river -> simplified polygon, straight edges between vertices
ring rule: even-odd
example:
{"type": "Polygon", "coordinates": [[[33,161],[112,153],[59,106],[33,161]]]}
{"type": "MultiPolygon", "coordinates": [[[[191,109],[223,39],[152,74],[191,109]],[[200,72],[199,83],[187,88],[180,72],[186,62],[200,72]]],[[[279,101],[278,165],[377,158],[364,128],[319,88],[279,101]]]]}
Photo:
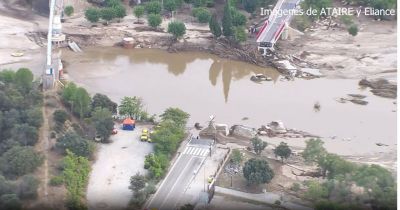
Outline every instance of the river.
{"type": "MultiPolygon", "coordinates": [[[[327,139],[334,137],[338,141],[348,141],[348,145],[353,154],[363,154],[375,152],[383,152],[396,147],[396,106],[393,99],[388,99],[375,96],[368,90],[359,88],[357,80],[343,79],[325,79],[282,81],[279,73],[274,68],[263,68],[245,63],[223,59],[209,54],[192,52],[180,53],[168,53],[162,50],[150,49],[138,49],[130,50],[119,48],[86,48],[84,53],[74,53],[65,49],[62,56],[66,63],[65,67],[71,80],[84,87],[91,93],[99,92],[107,95],[118,103],[123,96],[138,96],[142,98],[149,113],[155,113],[159,114],[168,107],[178,107],[191,114],[189,125],[199,122],[204,125],[211,115],[216,115],[216,122],[230,124],[242,124],[252,126],[257,128],[274,120],[281,120],[289,128],[295,128],[315,134],[327,139]],[[351,103],[339,103],[335,99],[341,97],[346,97],[348,94],[362,94],[367,96],[368,105],[364,106],[351,103]],[[257,73],[262,73],[274,78],[271,82],[257,83],[250,81],[250,76],[257,73]],[[313,106],[316,101],[322,105],[320,111],[315,111],[313,106]],[[375,146],[379,142],[390,146],[382,147],[375,146]]],[[[333,150],[340,154],[342,149],[338,147],[333,150]]]]}

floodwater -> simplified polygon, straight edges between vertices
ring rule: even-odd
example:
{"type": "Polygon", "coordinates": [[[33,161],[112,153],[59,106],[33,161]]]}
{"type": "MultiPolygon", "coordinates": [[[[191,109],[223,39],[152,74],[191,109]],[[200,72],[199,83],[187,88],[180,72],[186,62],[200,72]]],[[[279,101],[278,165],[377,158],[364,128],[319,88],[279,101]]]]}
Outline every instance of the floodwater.
{"type": "MultiPolygon", "coordinates": [[[[190,125],[199,122],[205,126],[210,115],[215,115],[218,123],[250,125],[258,128],[274,120],[281,120],[289,128],[294,128],[309,132],[334,141],[348,141],[348,147],[346,151],[350,151],[353,155],[379,152],[383,152],[396,147],[396,116],[394,100],[374,96],[367,90],[360,89],[356,80],[334,79],[319,79],[309,80],[297,79],[293,81],[280,81],[281,77],[277,71],[271,68],[263,68],[245,63],[222,59],[212,55],[201,53],[181,53],[173,54],[153,49],[89,48],[83,53],[63,52],[63,58],[67,63],[65,68],[68,72],[69,79],[86,88],[92,93],[100,92],[107,95],[118,103],[123,96],[139,96],[145,101],[147,112],[160,114],[165,109],[169,107],[178,107],[191,114],[190,125]],[[362,94],[367,96],[368,105],[364,106],[351,103],[339,103],[335,99],[339,97],[346,97],[348,94],[362,94]],[[254,83],[248,78],[257,73],[263,73],[273,78],[272,82],[254,83]],[[319,102],[321,106],[320,111],[315,111],[313,107],[315,102],[319,102]],[[375,146],[379,142],[390,146],[382,147],[375,146]]],[[[342,148],[333,144],[333,148],[327,149],[333,152],[343,154],[342,148]]]]}

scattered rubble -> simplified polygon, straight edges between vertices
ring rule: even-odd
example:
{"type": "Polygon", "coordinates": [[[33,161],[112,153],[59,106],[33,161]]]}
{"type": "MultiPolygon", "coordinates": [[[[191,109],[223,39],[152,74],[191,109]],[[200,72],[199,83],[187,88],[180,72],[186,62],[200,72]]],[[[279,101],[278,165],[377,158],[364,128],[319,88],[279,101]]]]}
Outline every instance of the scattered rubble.
{"type": "Polygon", "coordinates": [[[257,134],[258,133],[256,129],[249,127],[241,125],[235,125],[231,127],[230,131],[230,135],[232,135],[236,136],[250,139],[255,137],[257,134]]]}
{"type": "Polygon", "coordinates": [[[286,128],[282,122],[278,121],[272,121],[272,122],[266,125],[260,126],[262,127],[258,129],[258,135],[262,135],[270,137],[274,137],[293,138],[304,138],[309,137],[314,138],[318,138],[318,136],[302,131],[301,131],[294,129],[290,129],[286,128]]]}
{"type": "Polygon", "coordinates": [[[365,100],[364,100],[367,96],[359,94],[348,94],[349,97],[342,97],[335,99],[340,103],[345,103],[349,101],[350,102],[355,103],[353,104],[363,105],[367,105],[369,102],[365,100]]]}

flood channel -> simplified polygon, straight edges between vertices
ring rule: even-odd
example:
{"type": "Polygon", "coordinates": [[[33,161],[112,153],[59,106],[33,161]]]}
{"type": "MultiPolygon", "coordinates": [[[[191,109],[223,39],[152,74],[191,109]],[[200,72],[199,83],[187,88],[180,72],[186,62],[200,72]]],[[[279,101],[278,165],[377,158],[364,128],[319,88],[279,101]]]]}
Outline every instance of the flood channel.
{"type": "MultiPolygon", "coordinates": [[[[274,120],[280,120],[289,128],[294,128],[318,135],[329,141],[348,141],[346,151],[350,151],[353,155],[384,151],[396,147],[396,106],[393,99],[388,99],[375,96],[367,89],[359,88],[357,80],[343,79],[327,79],[323,78],[310,80],[298,79],[294,81],[281,81],[282,76],[273,68],[264,68],[249,64],[220,58],[213,55],[198,52],[170,53],[161,50],[151,49],[141,49],[103,48],[86,48],[84,53],[74,53],[64,49],[62,56],[66,63],[65,69],[68,73],[69,79],[86,88],[91,93],[102,93],[107,95],[113,100],[118,102],[125,96],[137,96],[142,98],[149,113],[159,114],[168,107],[178,107],[191,114],[189,125],[199,122],[205,126],[210,115],[215,115],[217,122],[230,125],[241,124],[257,128],[274,120]],[[349,103],[339,103],[336,99],[342,97],[347,97],[347,94],[361,94],[367,96],[365,100],[369,102],[366,106],[349,103]],[[270,76],[274,81],[258,83],[250,81],[250,76],[260,73],[270,76]],[[313,107],[317,101],[322,108],[317,112],[313,107]],[[389,147],[377,147],[377,142],[389,145],[389,147]]],[[[341,154],[348,154],[341,147],[332,144],[329,150],[341,154]]]]}

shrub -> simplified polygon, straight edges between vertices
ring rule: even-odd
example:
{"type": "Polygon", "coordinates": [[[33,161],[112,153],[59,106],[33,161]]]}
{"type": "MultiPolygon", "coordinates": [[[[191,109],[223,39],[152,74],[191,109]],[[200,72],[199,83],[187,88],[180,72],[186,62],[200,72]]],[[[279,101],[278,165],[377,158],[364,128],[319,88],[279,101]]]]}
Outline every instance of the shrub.
{"type": "Polygon", "coordinates": [[[156,28],[161,24],[162,20],[161,16],[158,14],[149,14],[148,17],[148,22],[149,26],[152,26],[150,27],[156,28]]]}
{"type": "Polygon", "coordinates": [[[186,27],[184,23],[177,21],[173,21],[168,24],[168,33],[170,33],[175,37],[173,38],[177,39],[183,36],[186,32],[186,27]]]}
{"type": "Polygon", "coordinates": [[[293,184],[290,189],[291,189],[291,190],[296,192],[300,190],[300,184],[298,183],[293,183],[293,184]]]}
{"type": "Polygon", "coordinates": [[[198,11],[196,16],[199,22],[202,23],[208,23],[211,17],[211,13],[207,10],[201,10],[199,11],[198,11]]]}
{"type": "Polygon", "coordinates": [[[62,176],[55,176],[51,178],[49,182],[50,185],[53,186],[58,186],[62,185],[64,181],[62,176]]]}
{"type": "Polygon", "coordinates": [[[108,7],[109,8],[104,8],[100,10],[101,17],[102,19],[108,21],[106,22],[110,21],[117,16],[116,11],[114,8],[108,7]]]}
{"type": "Polygon", "coordinates": [[[139,6],[135,6],[133,10],[133,14],[134,14],[137,19],[138,17],[138,21],[144,14],[145,10],[144,6],[138,5],[139,6]]]}
{"type": "Polygon", "coordinates": [[[16,177],[27,174],[32,172],[39,166],[43,163],[43,156],[36,152],[34,150],[32,147],[27,147],[15,146],[3,154],[0,159],[0,168],[3,174],[7,175],[11,177],[16,177]]]}
{"type": "Polygon", "coordinates": [[[18,210],[22,209],[22,205],[19,199],[16,194],[5,194],[1,196],[0,197],[0,209],[11,210],[18,210]]]}
{"type": "Polygon", "coordinates": [[[27,175],[22,178],[22,181],[18,188],[18,196],[22,199],[33,199],[37,197],[37,189],[39,185],[39,180],[37,180],[34,176],[30,175],[27,175]]]}
{"type": "Polygon", "coordinates": [[[353,36],[356,36],[358,33],[358,26],[354,24],[352,25],[348,28],[348,33],[353,36]]]}
{"type": "Polygon", "coordinates": [[[161,3],[157,1],[150,1],[145,4],[145,9],[148,14],[160,14],[161,12],[161,3]]]}
{"type": "Polygon", "coordinates": [[[63,136],[57,139],[56,147],[63,150],[65,153],[68,149],[69,150],[75,154],[81,156],[86,157],[90,157],[93,151],[93,147],[94,146],[90,145],[94,143],[88,141],[88,140],[84,139],[80,136],[74,132],[68,132],[63,136]]]}
{"type": "Polygon", "coordinates": [[[56,123],[60,124],[64,124],[65,122],[68,118],[68,113],[63,110],[56,110],[53,114],[53,118],[56,122],[56,123]]]}
{"type": "Polygon", "coordinates": [[[126,15],[126,10],[124,6],[120,4],[121,5],[114,6],[113,8],[115,15],[115,17],[120,18],[124,18],[126,15]]]}
{"type": "Polygon", "coordinates": [[[74,12],[74,10],[73,6],[69,5],[65,7],[64,12],[67,16],[71,16],[74,12]]]}
{"type": "Polygon", "coordinates": [[[100,18],[101,15],[100,14],[99,10],[95,8],[88,8],[85,12],[85,18],[92,23],[98,22],[100,18]]]}

